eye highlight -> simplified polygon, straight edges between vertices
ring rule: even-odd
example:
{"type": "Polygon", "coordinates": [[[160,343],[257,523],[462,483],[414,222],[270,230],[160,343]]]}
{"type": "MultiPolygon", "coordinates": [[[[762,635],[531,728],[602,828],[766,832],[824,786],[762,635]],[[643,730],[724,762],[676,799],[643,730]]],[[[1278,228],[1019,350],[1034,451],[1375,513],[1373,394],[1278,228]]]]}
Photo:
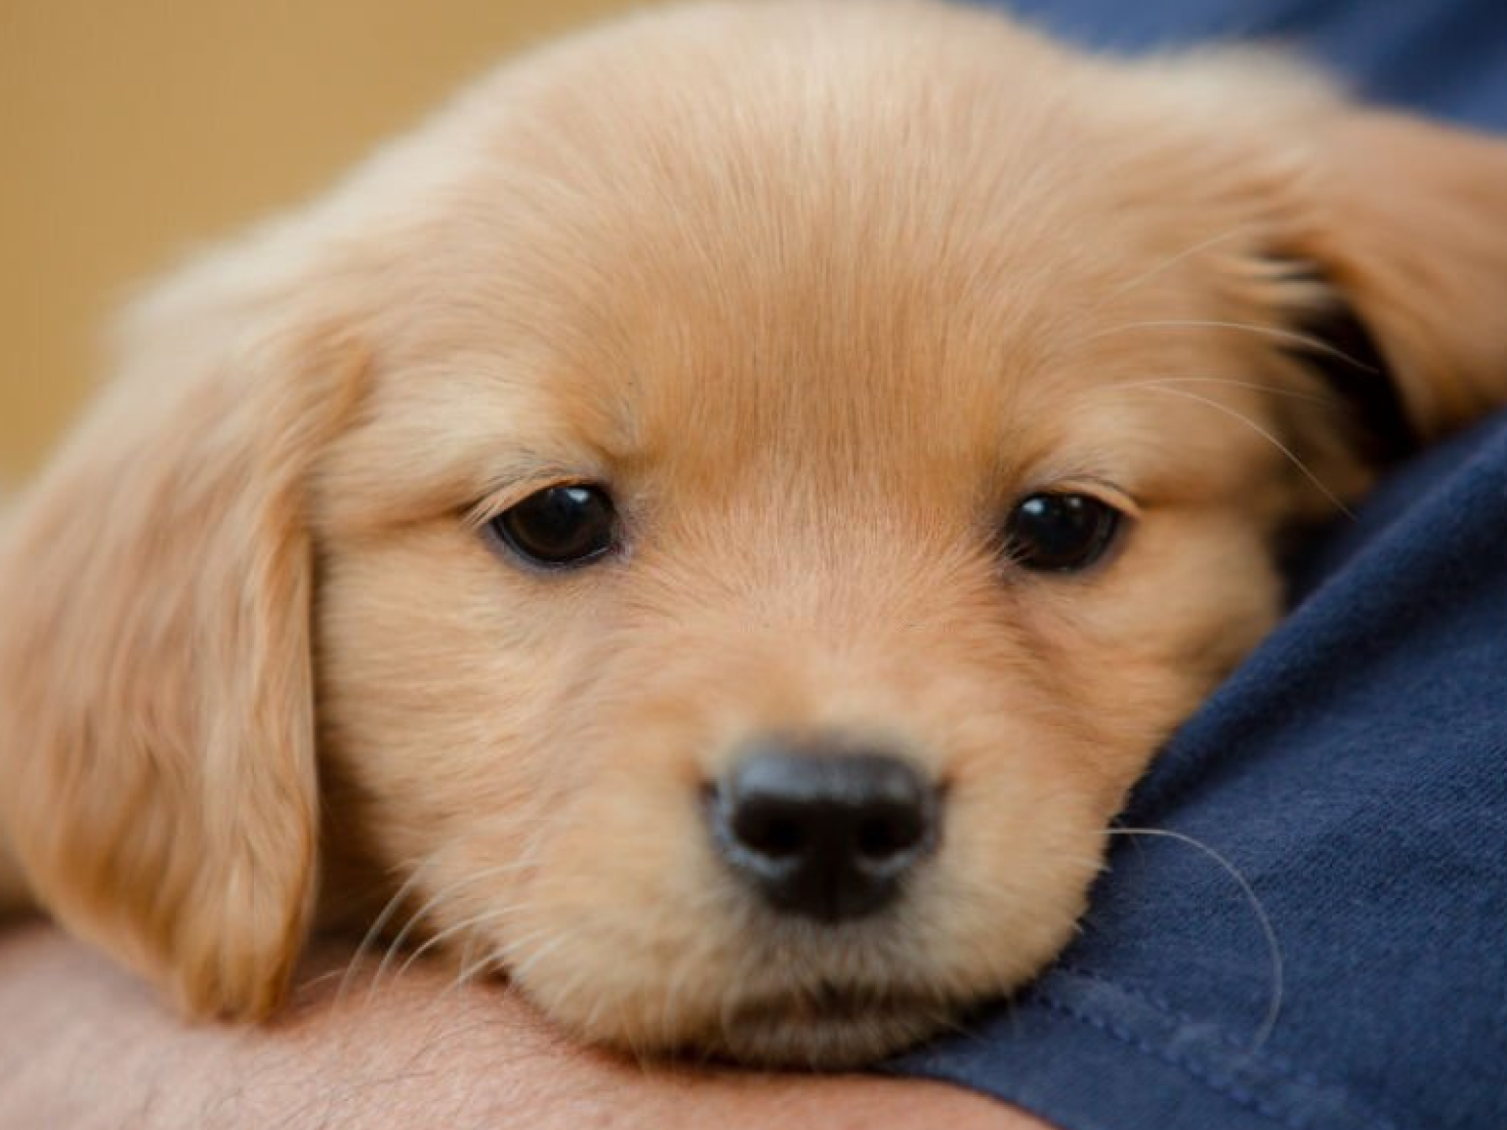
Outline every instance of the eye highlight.
{"type": "Polygon", "coordinates": [[[1006,520],[1002,538],[1003,549],[1010,561],[1032,571],[1066,573],[1082,571],[1099,561],[1114,542],[1123,524],[1123,513],[1093,495],[1070,492],[1042,492],[1029,495],[1018,501],[1006,520]]]}
{"type": "Polygon", "coordinates": [[[489,523],[489,528],[506,547],[529,564],[550,569],[566,569],[588,564],[611,552],[617,544],[617,514],[611,498],[605,489],[594,483],[551,486],[535,492],[501,513],[489,523]]]}

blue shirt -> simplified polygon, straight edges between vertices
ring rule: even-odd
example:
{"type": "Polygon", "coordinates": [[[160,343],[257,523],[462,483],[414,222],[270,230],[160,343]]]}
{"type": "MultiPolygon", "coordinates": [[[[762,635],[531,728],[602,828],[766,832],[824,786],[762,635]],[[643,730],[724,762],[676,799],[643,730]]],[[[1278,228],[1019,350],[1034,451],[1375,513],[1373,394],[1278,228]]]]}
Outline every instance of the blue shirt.
{"type": "MultiPolygon", "coordinates": [[[[901,1057],[893,1070],[953,1081],[1012,1101],[1069,1130],[1382,1130],[1418,1127],[1507,1130],[1507,414],[1433,451],[1391,477],[1356,516],[1325,537],[1298,585],[1293,613],[1172,741],[1136,792],[1121,824],[1173,834],[1122,836],[1093,898],[1084,934],[1057,965],[1014,1001],[975,1017],[966,1033],[901,1057]]],[[[1507,2],[1386,3],[1381,0],[1020,0],[1015,9],[1060,34],[1099,46],[1146,47],[1235,35],[1277,37],[1348,72],[1362,93],[1480,126],[1507,129],[1507,2]]]]}

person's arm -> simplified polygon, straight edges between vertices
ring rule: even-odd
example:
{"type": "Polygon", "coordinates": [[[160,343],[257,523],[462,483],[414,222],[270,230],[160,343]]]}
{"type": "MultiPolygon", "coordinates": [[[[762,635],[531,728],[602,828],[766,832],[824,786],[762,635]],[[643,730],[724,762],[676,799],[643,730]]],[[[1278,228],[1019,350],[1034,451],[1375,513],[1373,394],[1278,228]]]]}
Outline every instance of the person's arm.
{"type": "Polygon", "coordinates": [[[0,930],[0,1128],[227,1130],[242,1127],[317,1130],[445,1127],[460,1130],[525,1127],[530,1130],[696,1126],[727,1130],[760,1127],[882,1128],[909,1127],[957,1130],[1045,1130],[1045,1124],[992,1100],[941,1084],[858,1076],[804,1076],[644,1066],[578,1048],[561,1038],[518,996],[492,984],[454,990],[442,969],[416,966],[370,993],[372,962],[340,996],[343,956],[330,948],[316,953],[285,1016],[261,1028],[182,1024],[147,988],[50,926],[30,924],[0,930]]]}

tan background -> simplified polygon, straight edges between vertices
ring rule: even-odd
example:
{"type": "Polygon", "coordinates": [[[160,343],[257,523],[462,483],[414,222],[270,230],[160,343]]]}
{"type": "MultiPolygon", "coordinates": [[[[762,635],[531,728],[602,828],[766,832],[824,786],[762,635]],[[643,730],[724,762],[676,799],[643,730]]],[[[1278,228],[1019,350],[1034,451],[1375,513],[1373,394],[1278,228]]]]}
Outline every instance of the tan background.
{"type": "Polygon", "coordinates": [[[132,284],[166,267],[198,244],[315,191],[384,136],[398,130],[499,57],[594,16],[628,5],[626,0],[0,0],[0,481],[17,481],[41,458],[99,375],[100,325],[132,284]]]}

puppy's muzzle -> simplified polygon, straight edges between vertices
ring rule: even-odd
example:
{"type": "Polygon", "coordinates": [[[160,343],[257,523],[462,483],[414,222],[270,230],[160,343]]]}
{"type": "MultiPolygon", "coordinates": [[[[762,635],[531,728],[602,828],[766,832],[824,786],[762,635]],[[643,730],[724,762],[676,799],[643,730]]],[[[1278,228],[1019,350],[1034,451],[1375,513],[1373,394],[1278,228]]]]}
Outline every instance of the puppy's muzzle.
{"type": "Polygon", "coordinates": [[[905,879],[936,846],[940,822],[939,791],[908,763],[887,753],[835,751],[827,746],[764,741],[746,751],[711,791],[708,815],[717,849],[733,871],[773,910],[828,924],[874,915],[895,901],[905,879]]]}

